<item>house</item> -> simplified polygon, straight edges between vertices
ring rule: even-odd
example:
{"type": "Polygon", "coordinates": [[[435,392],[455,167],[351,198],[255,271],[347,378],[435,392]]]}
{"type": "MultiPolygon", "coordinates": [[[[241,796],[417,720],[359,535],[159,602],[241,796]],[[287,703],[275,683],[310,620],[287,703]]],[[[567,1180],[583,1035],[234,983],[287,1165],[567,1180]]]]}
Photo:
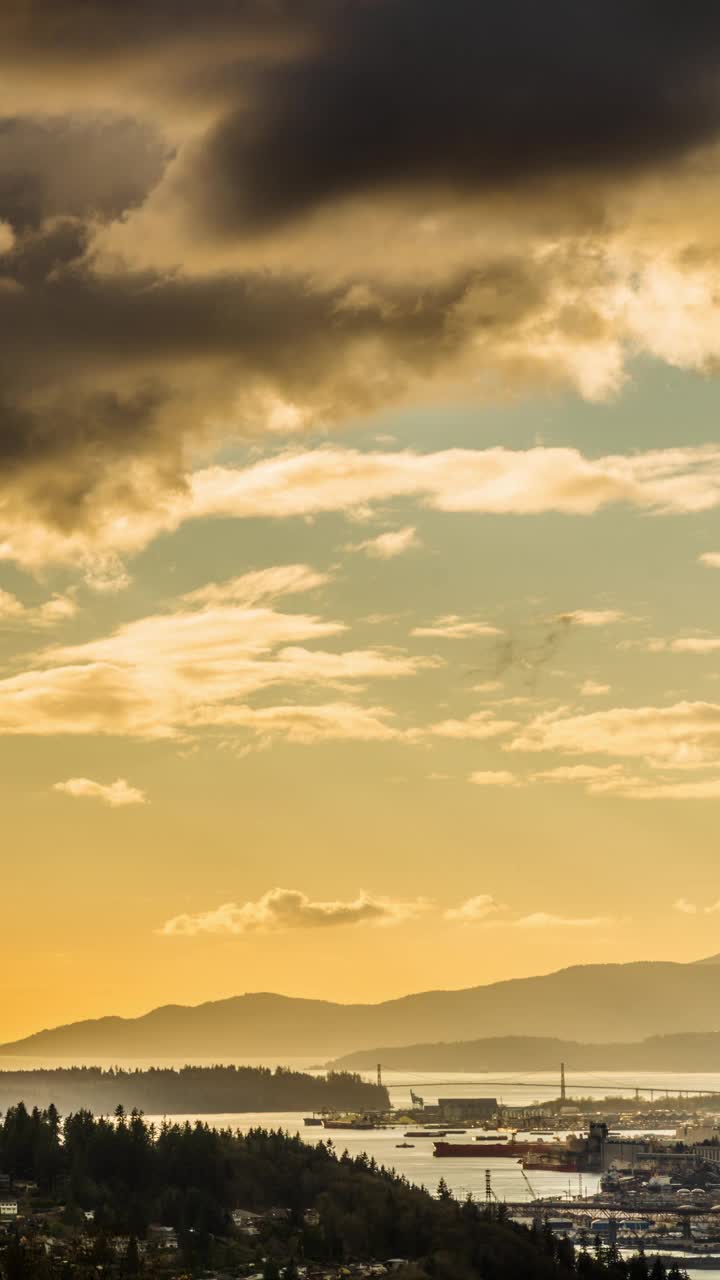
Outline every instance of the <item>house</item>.
{"type": "Polygon", "coordinates": [[[253,1237],[260,1234],[260,1224],[262,1220],[261,1215],[244,1209],[234,1209],[231,1215],[233,1223],[237,1230],[247,1237],[253,1237]]]}
{"type": "Polygon", "coordinates": [[[147,1236],[148,1242],[158,1248],[165,1250],[177,1250],[178,1246],[177,1235],[175,1229],[169,1226],[162,1224],[153,1223],[148,1226],[147,1231],[147,1236]]]}
{"type": "Polygon", "coordinates": [[[289,1220],[291,1216],[291,1209],[280,1207],[272,1207],[264,1212],[262,1216],[266,1221],[275,1222],[284,1222],[289,1220]]]}
{"type": "Polygon", "coordinates": [[[18,1216],[18,1203],[17,1198],[6,1193],[0,1193],[0,1219],[15,1218],[18,1216]]]}

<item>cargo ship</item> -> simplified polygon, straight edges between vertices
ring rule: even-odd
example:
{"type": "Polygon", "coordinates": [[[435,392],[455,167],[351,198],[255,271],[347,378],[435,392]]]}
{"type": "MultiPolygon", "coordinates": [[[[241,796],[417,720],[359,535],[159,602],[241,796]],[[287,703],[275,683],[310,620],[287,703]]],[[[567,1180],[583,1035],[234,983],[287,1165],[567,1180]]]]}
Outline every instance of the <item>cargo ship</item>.
{"type": "Polygon", "coordinates": [[[434,1141],[434,1155],[441,1158],[452,1157],[470,1157],[474,1158],[487,1157],[507,1157],[519,1159],[528,1152],[529,1144],[524,1142],[490,1140],[481,1142],[465,1143],[456,1143],[441,1141],[434,1141]]]}
{"type": "Polygon", "coordinates": [[[600,1167],[602,1143],[607,1135],[607,1128],[603,1125],[593,1125],[587,1137],[571,1136],[563,1140],[519,1139],[513,1134],[506,1140],[482,1140],[471,1143],[455,1143],[440,1141],[434,1143],[434,1156],[441,1158],[498,1158],[513,1159],[522,1163],[524,1168],[568,1172],[580,1172],[600,1167]]]}
{"type": "Polygon", "coordinates": [[[413,1130],[409,1130],[405,1133],[404,1137],[426,1137],[435,1139],[439,1138],[443,1138],[451,1134],[463,1134],[467,1131],[463,1129],[442,1129],[425,1127],[427,1128],[413,1130]]]}

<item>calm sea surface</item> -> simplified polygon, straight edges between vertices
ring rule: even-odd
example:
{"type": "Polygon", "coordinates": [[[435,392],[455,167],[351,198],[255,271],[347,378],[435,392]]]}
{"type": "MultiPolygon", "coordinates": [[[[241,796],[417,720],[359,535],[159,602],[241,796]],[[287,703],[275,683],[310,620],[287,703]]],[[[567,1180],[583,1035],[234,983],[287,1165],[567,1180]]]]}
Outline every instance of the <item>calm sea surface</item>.
{"type": "MultiPolygon", "coordinates": [[[[304,1127],[302,1113],[246,1113],[197,1117],[219,1127],[227,1126],[244,1132],[255,1126],[279,1127],[293,1134],[298,1133],[309,1143],[331,1140],[338,1154],[346,1149],[353,1155],[365,1152],[382,1165],[395,1168],[413,1182],[434,1191],[440,1178],[444,1177],[452,1192],[462,1198],[470,1192],[478,1199],[485,1198],[485,1170],[490,1168],[493,1189],[499,1200],[530,1200],[531,1196],[522,1176],[519,1163],[515,1160],[483,1157],[462,1159],[438,1159],[433,1156],[433,1142],[431,1138],[404,1139],[406,1125],[371,1131],[329,1131],[304,1127]],[[415,1144],[409,1149],[398,1149],[396,1144],[405,1141],[415,1144]]],[[[533,1172],[530,1176],[536,1195],[566,1195],[579,1193],[578,1175],[533,1172]]],[[[588,1193],[596,1190],[599,1179],[596,1175],[583,1175],[582,1186],[588,1193]]],[[[196,1117],[169,1117],[182,1121],[196,1117]]]]}
{"type": "MultiPolygon", "coordinates": [[[[302,1112],[216,1114],[211,1116],[167,1117],[180,1120],[200,1118],[212,1125],[246,1131],[253,1126],[278,1127],[301,1136],[309,1142],[330,1138],[338,1152],[347,1149],[352,1155],[365,1151],[380,1163],[404,1174],[412,1181],[433,1191],[442,1175],[454,1194],[463,1197],[470,1192],[478,1199],[485,1199],[485,1170],[490,1169],[493,1191],[499,1200],[528,1201],[532,1198],[517,1161],[495,1158],[435,1159],[431,1138],[404,1139],[405,1132],[412,1124],[374,1131],[325,1131],[304,1127],[302,1112]],[[410,1149],[399,1149],[397,1143],[407,1141],[414,1144],[410,1149]]],[[[440,1096],[457,1097],[491,1096],[507,1104],[523,1105],[557,1096],[560,1084],[555,1073],[469,1073],[383,1072],[395,1108],[410,1106],[410,1088],[431,1104],[440,1096]]],[[[720,1073],[613,1073],[568,1073],[569,1102],[574,1096],[595,1097],[630,1095],[637,1088],[647,1092],[720,1091],[720,1073]]],[[[529,1176],[534,1193],[540,1197],[592,1194],[598,1187],[598,1175],[575,1175],[532,1171],[529,1176]]],[[[0,1063],[5,1071],[69,1065],[59,1059],[7,1058],[0,1063]]],[[[87,1065],[138,1067],[152,1065],[147,1061],[87,1060],[87,1065]]],[[[283,1061],[283,1065],[305,1070],[320,1068],[308,1058],[283,1061]]],[[[698,1271],[703,1280],[720,1280],[720,1272],[698,1271]]],[[[252,1059],[250,1065],[278,1066],[277,1060],[252,1059]]],[[[169,1059],[162,1062],[154,1059],[153,1064],[176,1067],[183,1064],[169,1059]]],[[[211,1060],[189,1059],[193,1065],[211,1065],[211,1060]]]]}

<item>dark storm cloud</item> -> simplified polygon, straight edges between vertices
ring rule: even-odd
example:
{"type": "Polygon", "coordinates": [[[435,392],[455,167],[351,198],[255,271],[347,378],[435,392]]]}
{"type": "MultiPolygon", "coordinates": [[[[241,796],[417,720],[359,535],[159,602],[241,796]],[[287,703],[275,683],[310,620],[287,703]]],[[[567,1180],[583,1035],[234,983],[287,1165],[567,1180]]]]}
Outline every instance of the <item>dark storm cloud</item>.
{"type": "MultiPolygon", "coordinates": [[[[169,486],[178,483],[191,449],[218,435],[256,435],[264,398],[277,397],[305,410],[308,423],[328,425],[394,400],[433,374],[491,382],[498,371],[510,384],[524,365],[577,385],[612,387],[622,361],[592,289],[604,285],[600,254],[557,244],[548,260],[523,243],[483,244],[480,199],[464,223],[465,202],[496,189],[536,201],[544,179],[560,176],[571,184],[657,167],[716,137],[720,118],[716,71],[720,57],[720,7],[698,2],[689,12],[670,0],[608,0],[604,3],[451,0],[69,0],[20,0],[0,8],[0,219],[14,229],[14,243],[0,260],[0,510],[8,485],[63,526],[88,519],[97,485],[127,486],[129,507],[154,495],[133,494],[132,464],[140,459],[169,486]],[[385,225],[361,212],[296,245],[284,225],[348,197],[441,190],[461,213],[458,225],[399,254],[386,248],[385,225]],[[581,344],[581,373],[572,365],[575,341],[581,344]]],[[[598,198],[592,230],[602,225],[604,205],[598,198]]]]}
{"type": "Polygon", "coordinates": [[[28,70],[113,64],[122,78],[136,62],[145,94],[169,92],[190,107],[196,99],[209,96],[223,107],[188,176],[186,193],[221,230],[269,225],[346,195],[415,186],[469,193],[558,174],[618,173],[655,164],[714,138],[720,126],[720,10],[714,0],[699,0],[688,8],[670,0],[605,0],[601,5],[562,0],[530,5],[526,0],[239,0],[128,0],[122,5],[113,0],[19,0],[0,21],[0,62],[27,58],[28,70]]]}
{"type": "Polygon", "coordinates": [[[45,218],[61,216],[112,218],[139,204],[161,176],[170,154],[169,149],[155,132],[137,121],[112,118],[100,119],[20,118],[0,120],[0,215],[15,228],[38,226],[45,218]]]}
{"type": "MultiPolygon", "coordinates": [[[[124,458],[149,458],[171,483],[181,481],[185,442],[202,440],[206,420],[232,415],[232,430],[252,439],[254,397],[271,392],[338,418],[345,412],[370,409],[459,354],[468,338],[463,325],[448,325],[447,317],[466,294],[469,280],[463,275],[430,289],[394,286],[380,302],[348,303],[346,287],[321,287],[305,278],[261,272],[193,277],[126,270],[100,276],[85,255],[88,229],[80,219],[49,220],[40,231],[27,231],[0,259],[0,328],[4,336],[0,357],[0,477],[21,476],[48,518],[63,524],[84,522],[93,485],[124,458]],[[382,341],[382,379],[368,377],[367,346],[382,341]]],[[[510,292],[515,302],[504,309],[502,324],[506,329],[542,303],[542,293],[518,261],[490,273],[498,290],[510,292]]]]}
{"type": "MultiPolygon", "coordinates": [[[[0,15],[0,34],[7,52],[21,51],[31,60],[42,59],[46,66],[61,64],[75,65],[89,58],[115,61],[156,52],[169,56],[173,47],[185,43],[201,59],[203,46],[217,41],[218,48],[248,47],[249,41],[263,36],[267,49],[284,41],[288,34],[304,30],[321,20],[334,6],[333,0],[201,0],[97,0],[21,0],[13,0],[0,15]]],[[[158,77],[162,79],[163,65],[158,66],[158,77]]]]}
{"type": "Polygon", "coordinates": [[[558,0],[546,5],[509,0],[501,4],[462,0],[348,0],[337,3],[316,47],[303,58],[256,73],[247,102],[220,121],[206,143],[191,178],[206,218],[225,231],[285,220],[331,200],[383,188],[442,187],[461,194],[561,174],[616,173],[652,165],[716,137],[720,123],[720,7],[704,2],[685,9],[670,0],[607,0],[601,5],[558,0]]]}
{"type": "MultiPolygon", "coordinates": [[[[27,357],[42,352],[44,367],[52,375],[87,357],[95,372],[106,365],[117,370],[190,358],[232,360],[238,368],[262,374],[284,370],[292,380],[294,364],[300,372],[315,349],[324,353],[348,339],[371,339],[381,326],[387,337],[411,353],[418,346],[418,360],[432,359],[432,344],[452,345],[453,335],[443,336],[442,329],[447,311],[462,298],[468,280],[459,277],[432,290],[395,288],[388,293],[389,312],[379,323],[378,304],[348,305],[346,287],[315,287],[303,276],[281,276],[263,272],[187,277],[182,274],[122,271],[99,275],[85,256],[87,226],[78,219],[58,219],[19,239],[0,259],[0,301],[0,324],[5,338],[0,359],[6,362],[8,376],[18,372],[27,357]]],[[[502,280],[521,280],[522,265],[508,262],[502,280]]],[[[534,295],[531,288],[517,306],[522,309],[534,295]]]]}

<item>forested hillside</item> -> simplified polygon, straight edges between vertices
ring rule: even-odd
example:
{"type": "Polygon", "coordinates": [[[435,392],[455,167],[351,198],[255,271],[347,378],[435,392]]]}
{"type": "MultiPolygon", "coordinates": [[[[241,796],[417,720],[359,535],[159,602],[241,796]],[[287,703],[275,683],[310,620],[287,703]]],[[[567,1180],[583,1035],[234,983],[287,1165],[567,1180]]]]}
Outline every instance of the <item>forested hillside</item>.
{"type": "Polygon", "coordinates": [[[63,1113],[87,1108],[99,1114],[112,1112],[119,1103],[129,1112],[135,1109],[151,1114],[213,1114],[249,1111],[260,1112],[334,1109],[356,1111],[388,1108],[389,1100],[386,1089],[348,1072],[337,1072],[319,1076],[278,1068],[273,1071],[266,1068],[225,1066],[203,1067],[186,1066],[178,1070],[156,1068],[129,1070],[74,1067],[42,1071],[0,1072],[0,1111],[5,1110],[20,1097],[28,1108],[46,1108],[52,1104],[63,1113]]]}
{"type": "MultiPolygon", "coordinates": [[[[105,1242],[109,1236],[126,1232],[130,1241],[142,1240],[151,1223],[166,1224],[177,1232],[185,1265],[196,1270],[220,1263],[238,1275],[238,1267],[261,1258],[266,1276],[297,1275],[297,1263],[405,1259],[397,1274],[400,1280],[565,1280],[577,1275],[592,1280],[645,1280],[649,1272],[645,1259],[626,1265],[611,1251],[580,1249],[543,1231],[532,1232],[504,1221],[502,1210],[453,1200],[441,1184],[438,1199],[363,1156],[338,1155],[329,1143],[308,1144],[282,1133],[256,1129],[244,1137],[201,1124],[150,1126],[138,1115],[96,1120],[87,1110],[68,1117],[63,1126],[55,1109],[29,1114],[22,1105],[9,1110],[0,1129],[0,1164],[12,1178],[38,1184],[23,1207],[33,1211],[33,1221],[58,1215],[58,1234],[77,1224],[83,1236],[92,1235],[94,1252],[106,1274],[123,1274],[137,1266],[137,1251],[128,1247],[124,1262],[110,1257],[105,1242]],[[238,1206],[265,1216],[256,1244],[241,1241],[232,1226],[231,1211],[238,1206]],[[85,1214],[95,1215],[89,1227],[85,1214]]],[[[11,1235],[0,1259],[7,1280],[23,1277],[53,1277],[53,1265],[36,1251],[32,1229],[11,1235]]],[[[98,1267],[68,1269],[57,1275],[99,1275],[98,1267]]],[[[652,1277],[659,1280],[665,1271],[656,1269],[652,1277]]]]}

